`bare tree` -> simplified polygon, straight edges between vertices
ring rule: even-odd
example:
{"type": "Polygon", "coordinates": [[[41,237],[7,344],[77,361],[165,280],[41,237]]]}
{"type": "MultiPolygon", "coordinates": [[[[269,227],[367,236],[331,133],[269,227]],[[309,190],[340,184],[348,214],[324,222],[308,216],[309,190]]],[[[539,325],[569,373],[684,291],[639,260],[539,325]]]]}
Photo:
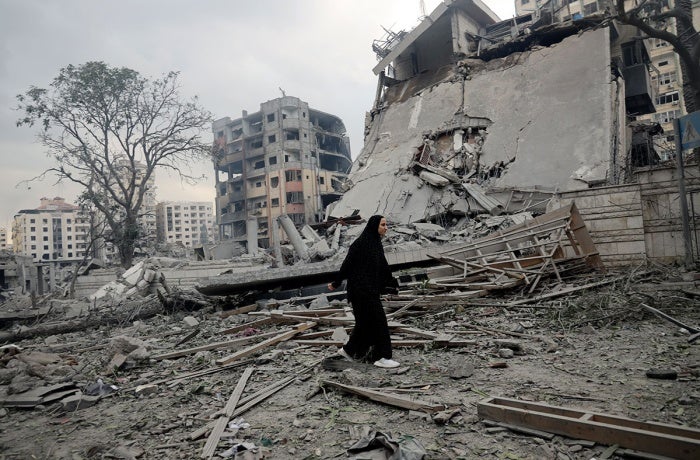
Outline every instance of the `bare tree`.
{"type": "Polygon", "coordinates": [[[69,282],[68,293],[69,297],[73,298],[75,291],[75,285],[81,269],[88,266],[95,256],[95,252],[103,242],[108,232],[108,226],[105,216],[97,210],[89,199],[87,193],[82,193],[77,200],[81,210],[81,216],[87,219],[89,226],[82,242],[84,246],[81,260],[75,265],[69,282]]]}
{"type": "Polygon", "coordinates": [[[694,27],[692,19],[692,0],[675,0],[673,8],[667,8],[668,0],[641,0],[638,5],[632,8],[626,8],[624,0],[616,0],[616,9],[617,19],[622,23],[632,25],[642,31],[646,36],[663,40],[669,43],[680,58],[683,81],[683,94],[686,111],[690,113],[700,109],[700,37],[694,27]],[[676,32],[667,31],[668,21],[675,17],[676,27],[676,32]]]}
{"type": "Polygon", "coordinates": [[[102,62],[88,62],[79,66],[69,65],[61,70],[48,89],[32,87],[24,94],[17,96],[23,116],[17,122],[18,127],[40,125],[39,140],[48,149],[47,153],[56,163],[36,178],[55,173],[59,181],[68,180],[83,186],[86,199],[104,215],[123,267],[130,267],[136,243],[140,236],[138,222],[151,179],[157,166],[176,172],[182,180],[191,181],[196,180],[188,172],[187,165],[210,154],[212,144],[202,141],[201,135],[211,121],[211,114],[199,106],[197,98],[183,102],[178,92],[178,73],[171,72],[159,79],[148,80],[132,69],[111,67],[102,62]]]}

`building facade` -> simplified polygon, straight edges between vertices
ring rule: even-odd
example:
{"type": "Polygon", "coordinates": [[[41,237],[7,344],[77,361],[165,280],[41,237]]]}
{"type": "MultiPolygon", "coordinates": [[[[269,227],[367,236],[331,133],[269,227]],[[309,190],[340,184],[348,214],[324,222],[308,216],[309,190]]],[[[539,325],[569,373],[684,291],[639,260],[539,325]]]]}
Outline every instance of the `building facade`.
{"type": "Polygon", "coordinates": [[[8,238],[7,231],[5,227],[0,227],[0,250],[4,250],[8,249],[8,238]]]}
{"type": "MultiPolygon", "coordinates": [[[[640,113],[634,119],[642,122],[659,124],[664,132],[655,135],[653,141],[655,151],[662,160],[668,160],[675,152],[673,120],[687,114],[683,100],[682,86],[683,82],[680,59],[668,42],[654,38],[647,38],[644,44],[644,51],[649,60],[648,68],[650,79],[653,109],[648,113],[640,113]]],[[[580,19],[593,15],[600,15],[615,11],[615,4],[614,0],[515,0],[516,15],[520,16],[535,13],[538,17],[549,16],[560,22],[580,19]]],[[[700,0],[693,0],[692,5],[693,23],[697,29],[700,25],[700,0]]],[[[670,18],[665,29],[676,34],[675,18],[670,18]]],[[[626,0],[625,4],[628,11],[641,3],[634,0],[626,0]]],[[[668,0],[664,8],[667,10],[673,7],[674,0],[668,0]]],[[[629,56],[623,54],[620,58],[627,61],[634,50],[629,50],[629,56]]]]}
{"type": "Polygon", "coordinates": [[[259,111],[249,114],[244,110],[241,117],[233,120],[228,117],[215,121],[213,127],[215,142],[214,166],[216,174],[216,213],[219,239],[232,240],[246,246],[248,229],[256,229],[258,246],[269,247],[274,218],[286,213],[297,226],[323,221],[324,208],[342,194],[342,187],[352,163],[349,140],[342,120],[336,116],[313,109],[305,102],[296,97],[284,96],[261,104],[259,111]]]}
{"type": "Polygon", "coordinates": [[[46,262],[55,261],[69,263],[80,261],[84,256],[88,246],[89,228],[89,219],[81,214],[79,207],[65,202],[60,196],[52,199],[42,198],[39,208],[28,210],[20,210],[14,217],[12,232],[13,252],[28,256],[35,262],[46,262]]]}
{"type": "Polygon", "coordinates": [[[193,202],[179,201],[177,202],[159,202],[156,208],[156,222],[158,243],[180,244],[186,247],[196,247],[215,242],[214,234],[216,229],[212,202],[193,202]]]}

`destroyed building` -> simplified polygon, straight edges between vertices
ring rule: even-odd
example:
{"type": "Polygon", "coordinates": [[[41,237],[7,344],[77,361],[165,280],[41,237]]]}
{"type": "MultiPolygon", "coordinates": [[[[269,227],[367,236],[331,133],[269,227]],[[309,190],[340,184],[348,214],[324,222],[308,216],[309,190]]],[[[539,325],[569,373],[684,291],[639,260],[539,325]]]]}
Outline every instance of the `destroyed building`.
{"type": "MultiPolygon", "coordinates": [[[[381,213],[393,223],[432,222],[451,228],[476,215],[526,210],[539,214],[574,201],[591,229],[596,244],[606,262],[625,263],[650,257],[671,262],[685,254],[679,209],[672,205],[678,198],[677,173],[673,168],[649,172],[658,157],[638,154],[629,120],[654,110],[648,67],[649,55],[635,28],[620,26],[601,14],[558,23],[533,15],[502,22],[479,0],[444,1],[410,33],[399,34],[377,53],[379,63],[372,69],[378,77],[376,100],[366,120],[365,145],[352,167],[343,197],[331,207],[330,216],[337,218],[359,212],[363,216],[381,213]],[[621,234],[636,236],[621,242],[621,234]],[[660,228],[670,218],[674,223],[660,228]]],[[[696,176],[684,179],[694,185],[696,176]]]]}
{"type": "Polygon", "coordinates": [[[43,272],[43,267],[34,263],[30,257],[12,253],[6,250],[0,250],[0,300],[4,302],[6,294],[9,297],[15,294],[43,294],[46,288],[43,272]]]}
{"type": "Polygon", "coordinates": [[[325,207],[339,198],[341,186],[351,165],[350,146],[343,121],[336,116],[314,109],[297,97],[286,96],[262,103],[259,111],[249,114],[243,110],[242,117],[232,120],[228,117],[215,121],[213,127],[215,142],[214,166],[216,173],[216,212],[220,239],[234,241],[245,247],[252,243],[264,248],[270,247],[274,221],[279,216],[286,213],[297,226],[322,221],[325,207]]]}

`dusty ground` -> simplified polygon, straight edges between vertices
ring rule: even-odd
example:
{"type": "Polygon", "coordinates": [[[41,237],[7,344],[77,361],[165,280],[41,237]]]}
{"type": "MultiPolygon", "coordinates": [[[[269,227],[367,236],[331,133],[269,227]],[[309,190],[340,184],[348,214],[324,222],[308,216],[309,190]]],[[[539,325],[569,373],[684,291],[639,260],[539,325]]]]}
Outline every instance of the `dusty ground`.
{"type": "MultiPolygon", "coordinates": [[[[446,305],[400,319],[403,323],[424,330],[453,333],[477,342],[473,345],[449,349],[397,348],[394,356],[403,366],[393,371],[368,366],[342,371],[326,370],[317,363],[335,350],[296,346],[293,341],[283,343],[256,364],[243,396],[297,373],[295,382],[241,415],[245,424],[236,434],[224,434],[216,452],[218,457],[235,445],[255,446],[246,458],[289,459],[318,459],[347,458],[347,449],[371,429],[386,433],[407,447],[410,440],[420,443],[427,459],[599,459],[608,446],[591,446],[560,436],[547,440],[485,425],[477,416],[476,404],[488,396],[516,398],[651,421],[700,427],[699,342],[688,344],[688,333],[638,307],[643,301],[690,325],[700,325],[700,304],[694,282],[665,270],[640,271],[607,286],[520,308],[459,306],[446,305]],[[318,391],[321,379],[382,388],[404,388],[402,394],[457,410],[447,424],[439,424],[424,414],[377,403],[330,388],[318,391]],[[510,358],[499,357],[497,339],[517,341],[524,349],[510,358]],[[677,371],[677,380],[648,379],[645,372],[653,367],[677,371]],[[514,331],[533,337],[519,337],[504,333],[514,331]],[[497,362],[506,362],[506,368],[490,367],[497,362]],[[482,327],[506,332],[485,332],[482,327]],[[310,365],[308,374],[300,371],[310,365]]],[[[202,310],[155,317],[119,328],[104,328],[16,342],[24,350],[59,354],[62,368],[40,378],[41,372],[26,369],[0,387],[0,397],[19,388],[51,384],[61,380],[74,380],[81,388],[101,378],[120,390],[85,409],[65,413],[60,403],[28,409],[0,408],[0,459],[98,459],[103,458],[198,459],[207,437],[191,440],[190,434],[206,425],[224,407],[246,366],[189,379],[176,386],[167,384],[180,374],[215,367],[211,360],[231,354],[231,350],[216,350],[171,360],[147,360],[113,373],[104,371],[113,354],[111,339],[119,334],[144,340],[153,356],[168,351],[189,332],[181,317],[193,314],[200,322],[201,333],[177,349],[231,339],[218,331],[259,318],[240,314],[222,320],[217,312],[202,310]],[[136,396],[135,387],[161,381],[155,392],[136,396]]],[[[17,366],[15,359],[1,363],[6,373],[17,366]]],[[[487,298],[502,306],[514,297],[487,298]]],[[[282,326],[265,326],[260,332],[272,331],[282,326]]]]}

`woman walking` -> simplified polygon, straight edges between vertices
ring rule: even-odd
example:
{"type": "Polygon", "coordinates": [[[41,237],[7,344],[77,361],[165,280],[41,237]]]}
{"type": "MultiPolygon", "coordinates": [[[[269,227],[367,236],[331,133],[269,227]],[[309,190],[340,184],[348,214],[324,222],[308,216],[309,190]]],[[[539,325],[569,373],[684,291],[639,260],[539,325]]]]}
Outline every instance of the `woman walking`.
{"type": "Polygon", "coordinates": [[[335,280],[328,284],[328,290],[334,290],[347,278],[347,297],[352,306],[355,323],[348,342],[339,350],[339,354],[348,359],[366,360],[379,367],[390,368],[399,366],[398,362],[392,359],[392,349],[387,320],[379,295],[387,288],[398,288],[398,282],[393,276],[386,260],[381,240],[388,228],[385,217],[375,214],[369,220],[360,236],[353,242],[335,280]]]}

